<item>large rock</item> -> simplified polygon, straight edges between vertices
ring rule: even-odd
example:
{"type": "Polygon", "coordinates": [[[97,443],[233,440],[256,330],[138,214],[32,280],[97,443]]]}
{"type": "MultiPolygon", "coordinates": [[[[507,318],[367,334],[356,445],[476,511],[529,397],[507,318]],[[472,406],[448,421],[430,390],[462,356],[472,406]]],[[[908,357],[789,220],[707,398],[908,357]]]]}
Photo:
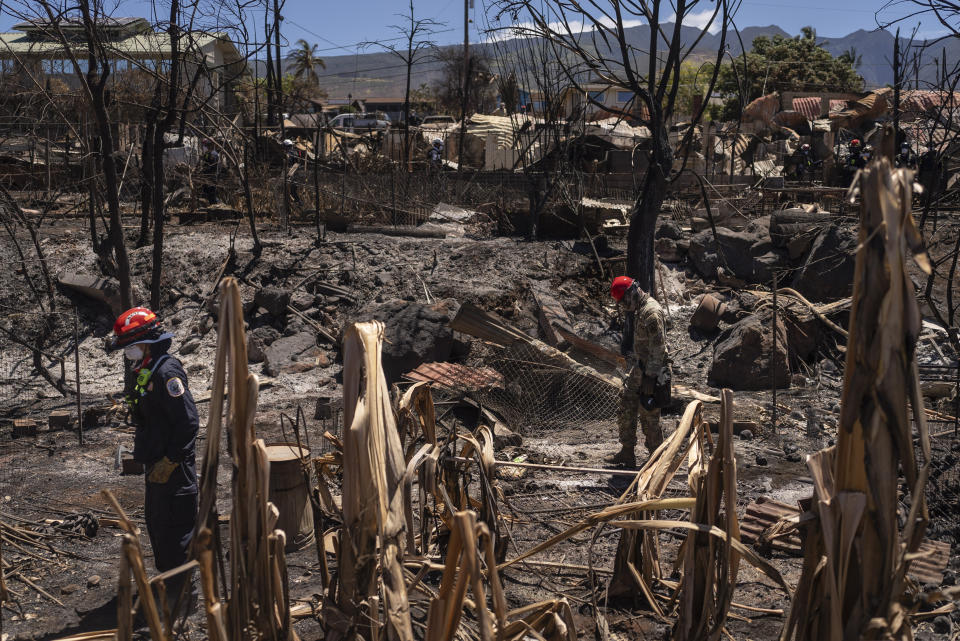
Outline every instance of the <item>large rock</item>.
{"type": "Polygon", "coordinates": [[[248,360],[253,363],[263,362],[266,357],[266,350],[281,334],[271,326],[262,326],[253,329],[247,333],[247,348],[248,360]]]}
{"type": "Polygon", "coordinates": [[[404,374],[414,369],[422,363],[449,360],[454,346],[453,332],[448,325],[458,308],[454,300],[441,301],[431,306],[409,301],[393,300],[369,308],[359,315],[353,322],[379,320],[385,323],[385,340],[383,345],[382,362],[388,383],[398,382],[404,374]]]}
{"type": "Polygon", "coordinates": [[[762,219],[739,231],[723,227],[716,228],[716,241],[712,230],[706,229],[691,237],[688,254],[692,264],[699,273],[706,278],[717,278],[718,268],[722,268],[727,274],[746,282],[770,283],[774,271],[782,271],[790,267],[788,253],[771,243],[762,219]]]}
{"type": "Polygon", "coordinates": [[[290,303],[291,299],[291,291],[273,287],[266,287],[257,291],[254,299],[257,306],[263,308],[270,314],[276,316],[281,316],[287,313],[287,307],[290,303]]]}
{"type": "Polygon", "coordinates": [[[778,316],[778,322],[783,324],[787,333],[789,350],[791,359],[810,361],[814,356],[824,334],[822,322],[803,304],[789,297],[785,297],[782,299],[785,304],[781,307],[778,316]]]}
{"type": "Polygon", "coordinates": [[[264,352],[264,372],[274,377],[282,372],[292,372],[303,371],[315,365],[315,360],[318,353],[315,333],[305,331],[294,335],[277,339],[264,352]]]}
{"type": "Polygon", "coordinates": [[[772,342],[771,320],[769,315],[754,314],[736,323],[721,333],[715,346],[714,357],[708,376],[710,384],[737,390],[759,390],[768,389],[772,386],[770,356],[773,351],[773,371],[778,387],[788,387],[790,383],[786,332],[782,323],[777,324],[777,349],[773,350],[772,342]]]}
{"type": "Polygon", "coordinates": [[[797,273],[793,281],[793,288],[812,301],[835,300],[851,296],[854,276],[857,236],[852,230],[833,224],[821,232],[817,237],[803,265],[797,273]]]}

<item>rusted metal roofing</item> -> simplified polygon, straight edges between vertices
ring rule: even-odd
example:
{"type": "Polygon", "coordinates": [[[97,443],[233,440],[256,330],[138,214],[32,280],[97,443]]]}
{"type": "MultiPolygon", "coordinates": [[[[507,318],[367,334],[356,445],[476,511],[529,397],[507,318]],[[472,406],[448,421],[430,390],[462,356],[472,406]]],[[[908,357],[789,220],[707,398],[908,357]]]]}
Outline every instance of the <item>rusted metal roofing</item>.
{"type": "Polygon", "coordinates": [[[474,368],[455,363],[443,362],[423,363],[404,377],[416,381],[431,382],[440,387],[455,391],[473,391],[501,387],[505,384],[502,375],[494,369],[486,367],[474,368]]]}
{"type": "MultiPolygon", "coordinates": [[[[742,541],[749,544],[765,544],[772,548],[798,556],[802,554],[801,540],[797,525],[804,518],[799,508],[771,500],[748,504],[740,524],[742,541]]],[[[923,541],[917,551],[917,558],[911,562],[908,575],[924,583],[940,585],[943,579],[943,573],[950,559],[951,544],[940,541],[923,541]]]]}
{"type": "Polygon", "coordinates": [[[913,112],[919,114],[933,112],[943,107],[944,111],[955,109],[960,105],[960,94],[947,92],[926,90],[912,90],[903,92],[901,99],[901,110],[908,113],[913,112]]]}
{"type": "Polygon", "coordinates": [[[749,103],[743,110],[744,121],[757,120],[765,122],[770,122],[775,114],[779,109],[779,94],[775,92],[756,99],[749,103]]]}
{"type": "Polygon", "coordinates": [[[884,88],[872,92],[859,100],[849,103],[846,108],[829,114],[831,120],[838,120],[848,125],[854,125],[865,120],[873,120],[886,112],[889,108],[892,100],[893,90],[889,88],[884,88]]]}
{"type": "Polygon", "coordinates": [[[792,105],[793,111],[803,114],[807,120],[815,120],[820,117],[822,109],[822,98],[819,96],[811,96],[807,97],[797,97],[792,100],[792,105]]]}
{"type": "Polygon", "coordinates": [[[841,111],[847,107],[848,101],[841,99],[830,99],[829,104],[829,112],[841,111]]]}

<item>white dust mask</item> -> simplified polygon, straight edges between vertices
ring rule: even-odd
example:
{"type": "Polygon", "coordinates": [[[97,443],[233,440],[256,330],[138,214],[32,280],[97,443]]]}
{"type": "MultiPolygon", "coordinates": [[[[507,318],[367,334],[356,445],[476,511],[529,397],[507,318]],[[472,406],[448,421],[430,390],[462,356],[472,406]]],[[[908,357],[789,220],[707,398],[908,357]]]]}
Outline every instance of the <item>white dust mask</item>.
{"type": "Polygon", "coordinates": [[[142,346],[143,345],[135,344],[134,345],[130,345],[124,348],[124,355],[128,360],[136,362],[142,360],[144,356],[144,350],[142,346]]]}

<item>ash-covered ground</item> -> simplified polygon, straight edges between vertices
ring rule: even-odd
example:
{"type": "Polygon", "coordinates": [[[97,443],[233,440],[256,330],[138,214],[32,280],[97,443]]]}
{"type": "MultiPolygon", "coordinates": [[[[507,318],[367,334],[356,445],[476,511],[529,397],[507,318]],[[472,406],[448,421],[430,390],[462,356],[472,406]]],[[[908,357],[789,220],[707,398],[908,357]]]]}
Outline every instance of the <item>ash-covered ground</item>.
{"type": "MultiPolygon", "coordinates": [[[[616,351],[620,323],[593,254],[569,241],[530,242],[500,237],[431,239],[331,233],[318,245],[311,228],[262,232],[263,254],[253,258],[250,239],[241,232],[230,255],[231,228],[206,225],[172,228],[165,241],[161,318],[175,336],[174,351],[184,364],[201,413],[200,453],[203,447],[217,337],[216,279],[222,272],[239,280],[245,307],[251,370],[262,377],[256,432],[269,442],[291,440],[280,419],[303,409],[311,442],[319,452],[324,429],[336,433],[338,421],[313,419],[317,398],[340,398],[340,349],[314,330],[317,323],[337,341],[348,323],[377,317],[387,324],[385,366],[392,381],[405,386],[402,376],[422,362],[451,361],[473,367],[489,365],[497,349],[446,327],[461,304],[468,302],[495,313],[529,335],[543,338],[532,288],[547,290],[562,304],[576,333],[616,351]]],[[[26,528],[77,513],[111,518],[100,490],[111,490],[130,516],[142,526],[142,476],[122,476],[115,463],[132,447],[133,428],[125,424],[119,401],[123,375],[121,356],[103,351],[114,317],[106,305],[58,286],[42,363],[57,377],[59,367],[49,355],[66,355],[65,388],[73,389],[73,307],[79,312],[81,400],[88,416],[82,447],[75,431],[48,431],[47,414],[58,409],[75,411],[75,398],[63,395],[35,372],[27,349],[7,340],[0,411],[0,512],[5,522],[26,528]],[[13,418],[34,417],[40,425],[37,437],[13,438],[13,418]]],[[[802,457],[832,442],[836,432],[843,373],[842,339],[820,324],[814,345],[799,357],[789,345],[781,345],[788,374],[777,390],[776,427],[769,378],[747,382],[736,392],[738,509],[764,497],[792,505],[812,492],[802,457]]],[[[68,633],[114,627],[120,530],[107,526],[90,538],[50,535],[48,550],[4,544],[5,572],[18,604],[3,607],[3,639],[56,638],[68,633]],[[16,574],[47,591],[44,596],[16,574]]],[[[767,342],[759,344],[759,363],[743,363],[745,374],[770,368],[770,300],[751,291],[765,289],[762,283],[704,280],[688,255],[659,267],[660,297],[666,304],[674,383],[715,397],[719,391],[710,375],[718,344],[731,339],[730,326],[756,315],[767,342]],[[693,330],[689,323],[703,293],[713,292],[728,303],[728,314],[714,331],[693,330]]],[[[500,475],[511,558],[619,498],[630,479],[602,474],[530,470],[500,475]]],[[[571,601],[581,637],[594,635],[587,565],[597,568],[601,584],[612,566],[619,532],[608,527],[594,539],[591,532],[580,534],[534,558],[503,571],[503,579],[511,607],[561,595],[571,601]]],[[[543,416],[533,425],[504,419],[519,438],[498,443],[497,459],[600,468],[605,455],[618,449],[612,406],[583,422],[543,416]]],[[[82,225],[59,223],[42,227],[43,247],[52,274],[97,273],[96,259],[82,225]]],[[[620,600],[607,604],[612,633],[620,638],[662,638],[669,624],[620,600]]],[[[743,563],[734,602],[743,605],[785,610],[789,598],[759,573],[743,563]]],[[[1,299],[8,329],[26,332],[36,315],[23,274],[11,268],[1,299]]],[[[309,547],[288,557],[291,598],[311,601],[319,590],[316,549],[309,547]]],[[[784,618],[735,607],[728,628],[735,638],[774,638],[784,618]]],[[[959,440],[943,424],[930,430],[943,433],[935,443],[945,496],[955,480],[959,440]]],[[[147,300],[151,246],[131,251],[135,291],[140,302],[147,300]]],[[[793,586],[802,563],[797,556],[773,551],[768,558],[793,586]]],[[[919,347],[925,359],[949,347],[940,329],[930,324],[919,347]]],[[[668,533],[661,536],[661,553],[667,581],[680,539],[668,533]]],[[[220,513],[229,513],[229,459],[223,454],[220,473],[220,513]]],[[[955,415],[953,400],[943,395],[930,400],[930,407],[943,416],[955,415]]],[[[302,639],[321,638],[318,624],[309,618],[295,624],[302,639]]],[[[786,339],[804,311],[792,302],[793,314],[780,310],[786,339]]],[[[662,418],[666,433],[673,430],[685,404],[681,398],[662,418]]],[[[955,545],[958,529],[936,521],[932,534],[955,545]]],[[[917,624],[917,638],[946,638],[930,620],[917,624]]],[[[960,556],[953,552],[942,582],[954,582],[960,556]]],[[[682,494],[686,485],[684,465],[667,493],[682,494]]],[[[556,390],[514,390],[520,403],[526,394],[563,394],[556,390]]],[[[450,413],[445,426],[469,427],[457,412],[450,413]]],[[[705,420],[717,421],[719,405],[707,403],[705,420]]],[[[623,249],[624,238],[610,236],[611,254],[623,249]]],[[[830,317],[841,326],[847,323],[843,309],[830,317]]],[[[605,276],[618,269],[616,261],[604,262],[605,276]]],[[[457,396],[438,389],[438,401],[457,396]]],[[[688,230],[676,244],[690,243],[688,230]]]]}

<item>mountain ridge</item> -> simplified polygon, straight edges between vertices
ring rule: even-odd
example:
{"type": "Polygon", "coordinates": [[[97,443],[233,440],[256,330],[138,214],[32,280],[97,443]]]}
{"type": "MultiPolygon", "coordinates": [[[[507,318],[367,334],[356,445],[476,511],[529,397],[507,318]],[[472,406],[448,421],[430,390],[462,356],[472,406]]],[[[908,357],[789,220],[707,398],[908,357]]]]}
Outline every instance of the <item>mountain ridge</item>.
{"type": "MultiPolygon", "coordinates": [[[[407,68],[400,58],[389,52],[371,51],[351,55],[325,57],[326,68],[317,68],[321,87],[330,98],[357,97],[402,97],[407,68]]],[[[881,87],[893,83],[892,59],[894,36],[890,31],[858,29],[842,37],[817,37],[827,51],[836,57],[852,48],[863,58],[858,71],[864,79],[866,90],[881,87]]],[[[520,64],[524,39],[507,39],[496,42],[489,41],[472,45],[472,51],[482,51],[494,60],[495,68],[497,59],[510,59],[509,64],[520,64]]],[[[776,25],[748,27],[741,29],[739,39],[732,31],[727,34],[729,53],[735,57],[742,53],[741,44],[749,51],[754,38],[761,36],[793,36],[776,25]]],[[[425,60],[415,66],[411,84],[413,88],[436,82],[442,75],[442,63],[435,60],[425,60]]],[[[721,39],[720,34],[707,33],[691,53],[699,59],[708,59],[715,55],[721,39]]],[[[649,29],[645,24],[625,29],[628,42],[635,47],[645,49],[649,43],[649,29]]],[[[941,43],[936,47],[937,57],[944,48],[948,62],[960,58],[960,40],[952,39],[941,43]]],[[[934,56],[929,55],[921,72],[919,88],[928,88],[935,78],[936,65],[932,64],[934,56]]],[[[696,27],[682,27],[683,42],[693,42],[700,33],[696,27]]],[[[285,73],[292,69],[292,61],[288,57],[284,61],[285,73]]],[[[259,60],[257,64],[261,74],[265,65],[259,60]]],[[[907,39],[901,37],[902,49],[907,45],[907,39]]],[[[645,65],[646,60],[638,59],[638,64],[645,65]]],[[[447,45],[439,48],[448,49],[457,45],[447,45]]]]}

